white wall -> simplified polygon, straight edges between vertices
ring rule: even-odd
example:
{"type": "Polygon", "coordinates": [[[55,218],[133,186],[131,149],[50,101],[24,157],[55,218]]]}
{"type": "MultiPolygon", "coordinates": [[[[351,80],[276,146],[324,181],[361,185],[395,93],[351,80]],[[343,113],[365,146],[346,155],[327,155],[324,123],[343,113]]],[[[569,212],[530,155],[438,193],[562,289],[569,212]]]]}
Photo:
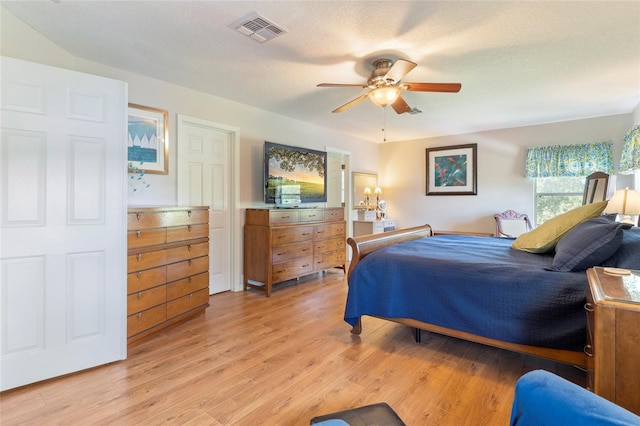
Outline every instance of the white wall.
{"type": "MultiPolygon", "coordinates": [[[[630,114],[605,117],[475,133],[384,144],[380,145],[380,180],[388,207],[389,218],[396,218],[400,227],[408,227],[429,223],[434,229],[485,232],[495,232],[493,214],[508,209],[512,209],[534,215],[533,180],[525,178],[524,169],[526,147],[533,146],[588,143],[609,140],[614,142],[614,163],[617,171],[622,147],[622,138],[634,122],[630,114]],[[478,196],[426,196],[426,148],[465,144],[478,143],[478,196]]],[[[618,179],[618,187],[633,186],[632,177],[621,175],[618,179]]]]}
{"type": "Polygon", "coordinates": [[[240,128],[240,176],[238,200],[240,208],[265,206],[262,202],[262,149],[264,140],[322,150],[328,146],[352,153],[350,163],[352,170],[370,170],[378,164],[378,148],[377,144],[325,128],[292,119],[194,90],[73,57],[40,35],[5,9],[0,7],[0,27],[2,31],[0,54],[120,80],[128,82],[129,102],[162,109],[169,110],[169,175],[146,175],[146,180],[151,183],[150,187],[129,193],[129,204],[134,205],[174,205],[177,199],[176,190],[176,114],[182,114],[240,128]]]}

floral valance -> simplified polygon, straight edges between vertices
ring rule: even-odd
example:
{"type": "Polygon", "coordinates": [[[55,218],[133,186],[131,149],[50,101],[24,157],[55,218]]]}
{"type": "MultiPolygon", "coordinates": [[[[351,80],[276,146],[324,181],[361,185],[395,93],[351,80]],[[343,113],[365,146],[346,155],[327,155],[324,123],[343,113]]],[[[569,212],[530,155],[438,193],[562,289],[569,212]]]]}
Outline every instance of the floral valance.
{"type": "Polygon", "coordinates": [[[623,149],[620,164],[620,174],[631,174],[640,169],[640,125],[637,125],[629,130],[623,139],[624,141],[623,149]]]}
{"type": "Polygon", "coordinates": [[[613,165],[612,142],[607,141],[597,143],[566,145],[535,147],[528,148],[526,159],[526,176],[531,178],[546,177],[583,177],[597,171],[613,174],[613,165]]]}

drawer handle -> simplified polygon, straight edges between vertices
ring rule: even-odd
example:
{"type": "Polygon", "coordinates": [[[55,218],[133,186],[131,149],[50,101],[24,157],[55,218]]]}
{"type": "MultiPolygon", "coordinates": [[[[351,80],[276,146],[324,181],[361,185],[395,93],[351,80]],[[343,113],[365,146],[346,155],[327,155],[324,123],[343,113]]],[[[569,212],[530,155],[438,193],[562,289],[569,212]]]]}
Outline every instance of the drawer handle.
{"type": "Polygon", "coordinates": [[[306,236],[310,235],[310,233],[304,233],[301,235],[306,236]]]}
{"type": "Polygon", "coordinates": [[[142,273],[143,272],[139,271],[138,270],[137,275],[138,280],[142,279],[141,278],[142,273]]]}
{"type": "Polygon", "coordinates": [[[309,267],[311,265],[307,264],[305,264],[301,266],[305,267],[309,267]]]}
{"type": "Polygon", "coordinates": [[[188,278],[188,282],[191,283],[192,281],[192,276],[189,276],[188,278]]]}
{"type": "Polygon", "coordinates": [[[192,298],[192,294],[189,294],[189,300],[193,299],[192,298]]]}
{"type": "Polygon", "coordinates": [[[137,319],[140,320],[141,320],[142,313],[140,312],[138,313],[137,314],[137,319]]]}
{"type": "Polygon", "coordinates": [[[137,295],[137,299],[141,299],[141,292],[138,292],[137,295]]]}
{"type": "Polygon", "coordinates": [[[190,258],[188,261],[188,266],[191,266],[192,265],[192,261],[190,258]]]}
{"type": "Polygon", "coordinates": [[[317,231],[318,234],[322,234],[326,232],[323,230],[321,231],[317,231]]]}
{"type": "Polygon", "coordinates": [[[191,217],[192,213],[191,210],[189,210],[187,211],[188,217],[191,217]]]}
{"type": "Polygon", "coordinates": [[[135,232],[137,233],[136,234],[137,238],[140,238],[141,234],[141,231],[139,230],[135,232]]]}
{"type": "Polygon", "coordinates": [[[282,256],[286,254],[287,253],[281,252],[280,253],[276,253],[276,256],[282,256]]]}
{"type": "Polygon", "coordinates": [[[189,225],[187,226],[188,232],[191,232],[191,225],[189,225]]]}
{"type": "Polygon", "coordinates": [[[316,217],[316,215],[314,214],[312,215],[307,216],[310,218],[316,217]]]}
{"type": "Polygon", "coordinates": [[[188,245],[187,248],[190,253],[192,249],[192,246],[190,245],[188,245]]]}
{"type": "Polygon", "coordinates": [[[585,302],[584,309],[588,312],[594,312],[594,309],[592,304],[588,302],[586,304],[585,302]]]}
{"type": "Polygon", "coordinates": [[[139,220],[140,220],[140,219],[142,215],[142,213],[140,212],[136,212],[136,219],[139,220]]]}
{"type": "Polygon", "coordinates": [[[593,357],[593,349],[591,345],[587,344],[584,348],[584,352],[587,356],[592,357],[593,357]]]}
{"type": "Polygon", "coordinates": [[[141,259],[142,253],[138,253],[137,256],[137,261],[139,262],[141,259]]]}
{"type": "Polygon", "coordinates": [[[302,249],[302,253],[303,252],[309,251],[309,249],[302,249]]]}

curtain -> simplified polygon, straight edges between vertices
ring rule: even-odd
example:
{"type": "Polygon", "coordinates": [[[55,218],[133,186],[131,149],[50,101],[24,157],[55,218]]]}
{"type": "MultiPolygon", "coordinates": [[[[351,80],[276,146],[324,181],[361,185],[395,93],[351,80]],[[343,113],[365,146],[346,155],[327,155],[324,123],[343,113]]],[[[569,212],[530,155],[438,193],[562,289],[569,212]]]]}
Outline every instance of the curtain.
{"type": "Polygon", "coordinates": [[[620,174],[633,174],[636,170],[640,170],[640,125],[637,125],[629,130],[623,139],[624,143],[620,164],[620,174]]]}
{"type": "Polygon", "coordinates": [[[547,177],[579,177],[586,176],[597,171],[613,174],[613,165],[612,142],[607,141],[598,143],[534,147],[528,148],[526,158],[526,176],[530,178],[547,177]]]}

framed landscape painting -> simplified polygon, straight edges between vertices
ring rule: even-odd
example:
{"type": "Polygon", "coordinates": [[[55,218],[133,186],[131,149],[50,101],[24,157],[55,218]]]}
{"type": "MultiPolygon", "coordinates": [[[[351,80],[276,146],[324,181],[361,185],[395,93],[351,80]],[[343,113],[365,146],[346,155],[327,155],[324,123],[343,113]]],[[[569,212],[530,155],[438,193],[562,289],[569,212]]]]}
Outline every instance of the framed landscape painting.
{"type": "Polygon", "coordinates": [[[429,148],[426,149],[426,195],[477,195],[477,144],[468,144],[445,147],[429,148]]]}
{"type": "Polygon", "coordinates": [[[168,174],[168,154],[169,150],[168,139],[168,111],[134,104],[128,104],[128,139],[127,158],[130,170],[143,170],[147,173],[156,174],[168,174]]]}

